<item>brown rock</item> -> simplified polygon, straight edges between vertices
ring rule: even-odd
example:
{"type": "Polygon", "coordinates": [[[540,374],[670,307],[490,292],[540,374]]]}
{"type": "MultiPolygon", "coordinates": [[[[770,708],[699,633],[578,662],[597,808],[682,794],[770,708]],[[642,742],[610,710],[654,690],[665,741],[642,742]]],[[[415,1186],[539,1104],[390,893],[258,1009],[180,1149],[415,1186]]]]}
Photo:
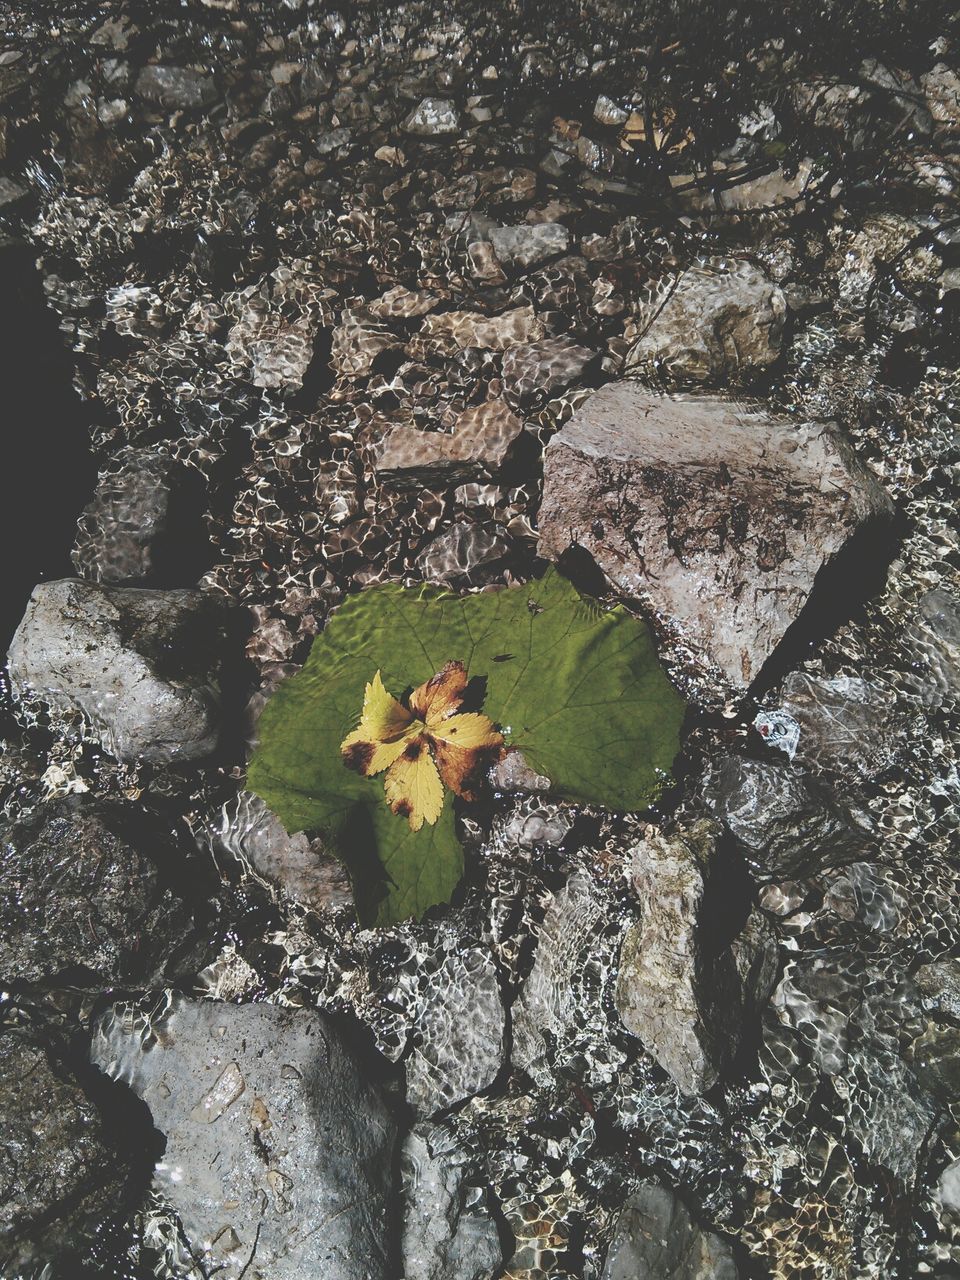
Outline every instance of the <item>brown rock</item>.
{"type": "Polygon", "coordinates": [[[421,431],[410,426],[396,426],[389,431],[378,446],[375,466],[379,478],[398,485],[459,484],[493,477],[503,465],[523,428],[520,420],[503,400],[491,400],[462,412],[451,434],[421,431]]]}
{"type": "Polygon", "coordinates": [[[518,402],[532,398],[538,393],[549,395],[563,391],[579,379],[589,365],[597,359],[597,353],[578,344],[566,335],[513,347],[504,356],[502,369],[504,391],[512,399],[518,402]]]}
{"type": "Polygon", "coordinates": [[[825,425],[795,425],[718,398],[659,395],[628,381],[598,390],[552,440],[545,451],[543,499],[540,514],[539,554],[556,559],[573,545],[585,548],[616,587],[628,595],[643,598],[704,658],[715,663],[734,687],[749,685],[805,604],[818,572],[867,521],[893,512],[889,498],[838,432],[825,425]]]}

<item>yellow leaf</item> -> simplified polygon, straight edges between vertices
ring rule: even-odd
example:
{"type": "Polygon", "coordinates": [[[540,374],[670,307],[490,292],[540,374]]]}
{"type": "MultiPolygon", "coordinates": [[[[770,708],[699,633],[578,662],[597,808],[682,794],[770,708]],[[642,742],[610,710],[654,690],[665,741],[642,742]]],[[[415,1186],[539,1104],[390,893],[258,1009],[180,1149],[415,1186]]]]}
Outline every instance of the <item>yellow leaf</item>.
{"type": "Polygon", "coordinates": [[[487,769],[501,757],[503,746],[503,738],[486,715],[478,713],[452,715],[437,725],[430,725],[426,735],[434,749],[437,766],[441,777],[446,786],[466,800],[475,800],[487,769]]]}
{"type": "Polygon", "coordinates": [[[413,691],[410,698],[410,706],[413,713],[431,726],[451,715],[460,707],[468,682],[467,671],[461,662],[451,661],[426,682],[413,691]]]}
{"type": "Polygon", "coordinates": [[[372,680],[366,684],[359,727],[345,738],[339,747],[346,766],[366,776],[371,776],[389,767],[403,751],[409,738],[424,727],[415,721],[411,712],[385,690],[379,669],[372,680]]]}
{"type": "Polygon", "coordinates": [[[439,818],[443,805],[443,786],[426,741],[422,735],[410,739],[397,759],[390,765],[385,780],[385,792],[387,801],[393,813],[407,818],[411,830],[418,831],[425,821],[432,825],[439,818]]]}

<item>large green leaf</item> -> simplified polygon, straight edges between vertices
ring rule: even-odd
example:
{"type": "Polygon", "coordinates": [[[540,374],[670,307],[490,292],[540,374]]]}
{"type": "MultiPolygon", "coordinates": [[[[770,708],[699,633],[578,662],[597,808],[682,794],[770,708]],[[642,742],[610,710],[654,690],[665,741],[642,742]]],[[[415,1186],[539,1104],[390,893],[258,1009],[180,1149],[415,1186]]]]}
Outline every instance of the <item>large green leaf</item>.
{"type": "Polygon", "coordinates": [[[507,744],[520,748],[532,767],[549,777],[558,794],[618,809],[639,809],[650,803],[676,754],[685,704],[660,669],[647,627],[620,608],[603,612],[551,567],[541,580],[521,587],[461,597],[427,586],[410,590],[393,584],[370,589],[348,600],[317,639],[302,671],[282,684],[261,715],[259,745],[249,765],[248,786],[271,806],[289,830],[322,830],[362,883],[361,914],[380,923],[407,917],[449,899],[463,871],[450,796],[438,823],[414,833],[385,807],[381,778],[366,779],[343,768],[338,744],[357,723],[365,684],[379,668],[387,688],[396,695],[426,680],[451,659],[463,661],[470,675],[486,680],[483,711],[502,727],[507,744]],[[387,873],[385,896],[376,904],[369,892],[371,865],[387,873]]]}

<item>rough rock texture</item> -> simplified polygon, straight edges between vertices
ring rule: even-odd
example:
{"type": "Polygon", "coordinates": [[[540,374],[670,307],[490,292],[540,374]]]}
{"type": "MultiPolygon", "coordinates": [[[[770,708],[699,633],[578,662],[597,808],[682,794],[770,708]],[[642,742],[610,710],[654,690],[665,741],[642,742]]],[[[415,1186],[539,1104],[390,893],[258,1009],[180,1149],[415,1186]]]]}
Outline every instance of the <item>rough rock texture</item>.
{"type": "Polygon", "coordinates": [[[139,96],[168,110],[195,109],[208,105],[217,98],[217,88],[212,78],[198,71],[176,66],[162,65],[148,65],[141,70],[136,80],[136,91],[139,96]]]}
{"type": "Polygon", "coordinates": [[[6,981],[43,981],[61,976],[73,982],[97,979],[108,985],[148,986],[166,972],[173,972],[176,955],[187,942],[188,927],[182,903],[165,883],[164,863],[172,861],[173,853],[156,829],[159,821],[114,804],[76,797],[44,804],[31,819],[0,826],[0,976],[6,981]]]}
{"type": "Polygon", "coordinates": [[[450,434],[423,431],[402,424],[391,428],[376,448],[375,465],[378,476],[394,485],[416,486],[457,484],[494,478],[507,460],[523,428],[523,424],[502,399],[492,399],[466,410],[458,417],[450,434]]]}
{"type": "Polygon", "coordinates": [[[211,833],[211,841],[216,852],[226,852],[295,901],[315,909],[339,909],[352,905],[353,897],[348,875],[342,862],[326,853],[319,839],[309,839],[302,831],[289,836],[280,821],[259,797],[244,791],[221,812],[219,828],[211,833]]]}
{"type": "Polygon", "coordinates": [[[403,125],[404,130],[411,134],[427,137],[434,137],[455,134],[459,129],[459,115],[453,100],[436,97],[425,97],[407,117],[403,125]]]}
{"type": "Polygon", "coordinates": [[[623,942],[616,991],[616,1005],[626,1028],[641,1039],[644,1046],[686,1094],[700,1094],[711,1088],[738,1048],[744,1021],[770,995],[777,976],[777,947],[757,916],[751,919],[749,930],[741,937],[737,951],[712,952],[705,937],[707,924],[717,911],[704,885],[715,850],[715,827],[705,821],[669,841],[653,833],[634,850],[628,871],[643,917],[629,928],[623,942]]]}
{"type": "Polygon", "coordinates": [[[500,1072],[505,1052],[506,1019],[495,962],[485,947],[451,950],[434,976],[414,1034],[414,1047],[406,1063],[407,1101],[419,1114],[428,1116],[452,1106],[490,1086],[500,1072]]]}
{"type": "Polygon", "coordinates": [[[257,387],[295,392],[301,387],[314,355],[314,344],[317,326],[312,317],[304,317],[292,322],[258,301],[245,308],[240,318],[227,335],[225,350],[235,365],[249,370],[252,383],[257,387]]]}
{"type": "Polygon", "coordinates": [[[616,1223],[601,1280],[737,1280],[739,1273],[729,1244],[720,1237],[697,1226],[684,1205],[670,1189],[650,1183],[643,1186],[627,1201],[616,1223]]]}
{"type": "Polygon", "coordinates": [[[518,306],[495,316],[486,316],[478,312],[460,310],[431,314],[425,318],[419,333],[408,346],[413,355],[424,349],[435,349],[438,354],[451,354],[472,347],[493,351],[503,351],[515,345],[536,342],[544,336],[543,322],[538,319],[532,306],[518,306]]]}
{"type": "Polygon", "coordinates": [[[498,529],[485,527],[469,521],[462,521],[450,526],[443,534],[428,545],[417,561],[425,580],[460,587],[479,584],[484,575],[484,570],[493,570],[501,564],[511,551],[511,543],[498,529]]]}
{"type": "Polygon", "coordinates": [[[869,814],[844,802],[817,780],[797,768],[730,755],[705,779],[704,798],[715,817],[724,823],[739,844],[753,872],[760,878],[771,880],[802,875],[863,859],[876,840],[869,814]]]}
{"type": "Polygon", "coordinates": [[[737,380],[766,369],[779,356],[787,305],[783,291],[750,262],[711,259],[683,273],[673,291],[626,357],[626,368],[652,366],[681,381],[696,382],[737,380]]]}
{"type": "Polygon", "coordinates": [[[208,551],[197,508],[191,502],[184,468],[152,450],[128,449],[119,452],[114,468],[100,475],[94,498],[81,515],[72,560],[78,574],[87,580],[117,585],[139,583],[160,586],[187,585],[206,565],[208,551]]]}
{"type": "Polygon", "coordinates": [[[570,237],[567,228],[560,223],[546,222],[538,224],[492,228],[488,235],[497,259],[504,267],[526,269],[549,258],[566,252],[569,246],[570,237]]]}
{"type": "Polygon", "coordinates": [[[960,1100],[960,1027],[931,1024],[921,1036],[914,1040],[911,1048],[913,1069],[922,1086],[944,1105],[954,1107],[960,1100]]]}
{"type": "Polygon", "coordinates": [[[503,1253],[496,1226],[484,1208],[478,1190],[465,1187],[464,1154],[452,1146],[444,1132],[427,1125],[419,1125],[410,1132],[403,1144],[401,1163],[404,1190],[403,1263],[404,1280],[490,1280],[498,1274],[503,1261],[503,1253]]]}
{"type": "Polygon", "coordinates": [[[948,136],[960,133],[960,75],[942,62],[936,64],[932,69],[921,77],[920,81],[935,130],[948,136]]]}
{"type": "Polygon", "coordinates": [[[597,353],[577,343],[567,334],[534,342],[515,346],[506,351],[503,360],[503,384],[505,394],[514,401],[521,402],[540,396],[547,397],[565,389],[584,375],[590,365],[598,360],[597,353]]]}
{"type": "Polygon", "coordinates": [[[334,1024],[321,1014],[266,1005],[230,1005],[175,997],[146,1037],[147,1025],[123,1005],[107,1012],[95,1030],[91,1054],[95,1065],[132,1088],[146,1103],[167,1144],[154,1178],[182,1220],[188,1240],[206,1268],[227,1280],[258,1274],[277,1280],[394,1280],[396,1268],[389,1256],[394,1122],[334,1024]]]}
{"type": "Polygon", "coordinates": [[[15,692],[33,691],[56,710],[81,710],[98,731],[105,747],[120,759],[165,762],[196,759],[210,754],[218,739],[218,710],[213,681],[220,662],[223,644],[223,610],[219,600],[197,591],[155,591],[105,587],[70,578],[37,585],[9,649],[10,678],[15,692]]]}
{"type": "Polygon", "coordinates": [[[539,547],[541,555],[556,559],[572,545],[586,548],[619,591],[644,598],[707,659],[715,663],[734,686],[749,685],[803,607],[821,567],[837,555],[857,529],[892,510],[890,500],[837,433],[824,426],[795,426],[716,398],[661,396],[627,381],[598,390],[549,443],[545,454],[539,547]]]}
{"type": "Polygon", "coordinates": [[[3,1135],[0,1145],[0,1272],[9,1277],[38,1274],[44,1263],[55,1264],[54,1275],[81,1275],[80,1256],[95,1231],[121,1206],[127,1194],[136,1194],[138,1178],[127,1159],[106,1139],[98,1110],[62,1068],[54,1069],[45,1051],[8,1029],[0,1037],[0,1123],[3,1135]]]}

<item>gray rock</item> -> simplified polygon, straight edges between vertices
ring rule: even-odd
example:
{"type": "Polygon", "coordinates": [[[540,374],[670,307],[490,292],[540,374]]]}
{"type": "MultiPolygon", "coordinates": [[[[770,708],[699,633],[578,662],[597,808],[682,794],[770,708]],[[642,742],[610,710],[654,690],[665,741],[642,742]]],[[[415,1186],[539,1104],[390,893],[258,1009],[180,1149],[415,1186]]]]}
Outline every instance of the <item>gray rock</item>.
{"type": "Polygon", "coordinates": [[[733,756],[725,758],[705,779],[704,798],[709,809],[732,833],[755,875],[762,880],[776,880],[807,875],[820,870],[862,860],[876,838],[868,812],[849,805],[814,778],[793,767],[733,756]]]}
{"type": "Polygon", "coordinates": [[[923,965],[916,971],[915,980],[922,995],[924,1010],[960,1023],[960,959],[949,958],[923,965]]]}
{"type": "Polygon", "coordinates": [[[659,395],[628,381],[597,390],[550,442],[545,452],[539,543],[540,554],[556,560],[573,545],[585,548],[620,592],[644,599],[706,660],[717,665],[734,688],[750,685],[806,602],[820,569],[841,551],[851,536],[871,521],[892,514],[891,501],[838,433],[824,426],[791,424],[717,398],[659,395]]]}
{"type": "Polygon", "coordinates": [[[864,776],[872,776],[891,764],[900,742],[903,719],[896,715],[896,698],[888,690],[857,677],[842,676],[830,679],[795,671],[783,684],[781,708],[795,720],[800,730],[795,756],[798,761],[829,770],[853,770],[864,776]]]}
{"type": "Polygon", "coordinates": [[[508,792],[540,792],[549,790],[551,781],[531,768],[520,750],[508,750],[490,772],[491,785],[496,789],[508,792]]]}
{"type": "Polygon", "coordinates": [[[686,1095],[700,1094],[710,1089],[731,1061],[739,1045],[745,1020],[769,997],[777,977],[777,948],[771,933],[756,913],[734,946],[716,954],[704,943],[709,922],[716,912],[708,887],[709,865],[715,850],[715,826],[703,822],[669,840],[652,833],[634,849],[629,869],[633,890],[643,912],[640,920],[630,926],[623,941],[616,991],[616,1006],[626,1028],[635,1035],[686,1095]]]}
{"type": "Polygon", "coordinates": [[[650,1183],[643,1186],[627,1201],[618,1218],[602,1275],[602,1280],[737,1280],[739,1273],[729,1244],[716,1234],[703,1230],[694,1222],[685,1206],[669,1189],[650,1183]]]}
{"type": "Polygon", "coordinates": [[[94,977],[105,985],[147,986],[158,981],[187,939],[189,923],[185,923],[183,904],[165,883],[163,867],[173,861],[173,852],[153,828],[155,824],[136,811],[88,799],[75,797],[43,804],[31,818],[0,826],[0,976],[33,982],[67,976],[72,983],[94,977]]]}
{"type": "Polygon", "coordinates": [[[425,580],[455,586],[478,585],[483,579],[486,571],[495,570],[511,552],[511,542],[496,528],[491,529],[470,521],[461,521],[454,524],[427,546],[416,560],[425,580]]]}
{"type": "Polygon", "coordinates": [[[6,1027],[0,1038],[0,1122],[4,1135],[0,1150],[0,1271],[8,1277],[40,1274],[44,1264],[53,1265],[55,1276],[103,1273],[84,1270],[84,1254],[98,1229],[132,1197],[146,1189],[128,1157],[107,1140],[98,1109],[61,1066],[55,1070],[45,1051],[6,1027]]]}
{"type": "Polygon", "coordinates": [[[443,1132],[425,1124],[413,1129],[404,1142],[401,1160],[404,1194],[403,1256],[404,1280],[489,1280],[501,1270],[503,1253],[495,1223],[484,1209],[481,1197],[466,1186],[465,1156],[453,1146],[443,1132]]]}
{"type": "Polygon", "coordinates": [[[944,1105],[954,1107],[960,1100],[960,1027],[931,1024],[923,1034],[913,1041],[911,1048],[913,1070],[923,1087],[944,1105]]]}
{"type": "Polygon", "coordinates": [[[921,599],[917,617],[907,636],[909,645],[916,653],[921,665],[921,697],[926,704],[937,706],[945,702],[953,702],[960,694],[960,601],[946,590],[932,590],[921,599]]]}
{"type": "Polygon", "coordinates": [[[136,91],[140,97],[169,110],[202,108],[211,104],[217,99],[216,84],[211,77],[191,69],[174,66],[148,65],[141,70],[136,80],[136,91]]]}
{"type": "Polygon", "coordinates": [[[30,194],[30,188],[24,183],[6,176],[0,176],[0,209],[5,209],[16,204],[30,194]]]}
{"type": "Polygon", "coordinates": [[[571,241],[567,227],[555,222],[542,223],[492,228],[489,233],[489,239],[499,263],[504,267],[526,269],[550,258],[566,252],[571,241]]]}
{"type": "Polygon", "coordinates": [[[460,413],[451,433],[426,431],[403,425],[391,427],[378,445],[375,456],[375,468],[379,478],[399,487],[416,487],[450,485],[495,478],[509,458],[523,429],[523,424],[502,399],[492,399],[460,413]]]}
{"type": "Polygon", "coordinates": [[[216,747],[219,729],[214,677],[219,666],[223,641],[223,607],[218,599],[197,591],[155,591],[105,587],[69,578],[37,585],[9,649],[9,673],[15,693],[34,692],[56,711],[82,711],[98,732],[105,747],[120,759],[168,763],[202,758],[216,747]]]}
{"type": "Polygon", "coordinates": [[[243,792],[223,806],[218,823],[210,838],[216,852],[226,852],[295,901],[317,910],[338,910],[353,905],[353,895],[345,865],[326,852],[319,839],[309,839],[302,831],[289,836],[281,822],[260,798],[248,792],[243,792]]]}
{"type": "Polygon", "coordinates": [[[536,396],[546,397],[565,390],[582,377],[592,365],[599,362],[598,353],[577,343],[566,334],[535,342],[513,346],[506,350],[503,357],[502,372],[504,392],[513,402],[524,402],[536,396]]]}
{"type": "Polygon", "coordinates": [[[436,97],[425,97],[419,104],[405,119],[402,126],[405,132],[424,137],[440,137],[452,135],[459,131],[459,115],[453,100],[436,97]]]}
{"type": "Polygon", "coordinates": [[[196,578],[203,569],[209,547],[201,526],[199,507],[190,502],[188,478],[182,466],[149,449],[124,449],[117,456],[115,469],[100,474],[95,496],[79,517],[77,538],[71,557],[78,573],[87,580],[112,584],[141,583],[164,586],[178,585],[177,576],[196,578]]]}
{"type": "Polygon", "coordinates": [[[942,1208],[947,1210],[956,1215],[960,1215],[960,1158],[949,1164],[941,1173],[935,1194],[936,1199],[942,1208]]]}
{"type": "Polygon", "coordinates": [[[784,293],[755,266],[748,262],[711,259],[683,273],[666,302],[656,311],[647,329],[626,355],[626,368],[648,366],[682,381],[697,382],[739,380],[765,370],[780,354],[787,307],[784,293]]]}
{"type": "Polygon", "coordinates": [[[499,1073],[505,1056],[506,1017],[495,963],[487,948],[450,945],[437,972],[433,974],[416,1024],[413,1049],[406,1062],[407,1101],[420,1115],[427,1116],[446,1109],[490,1087],[499,1073]]]}
{"type": "Polygon", "coordinates": [[[396,1267],[389,1257],[392,1163],[397,1130],[379,1093],[364,1078],[360,1064],[330,1020],[318,1013],[266,1005],[231,1005],[172,996],[162,1018],[147,1025],[123,1005],[108,1011],[94,1030],[92,1061],[114,1079],[125,1081],[146,1104],[167,1145],[155,1172],[155,1183],[178,1214],[197,1260],[225,1280],[258,1274],[278,1280],[394,1280],[396,1267]]]}
{"type": "Polygon", "coordinates": [[[939,63],[919,78],[933,124],[934,131],[948,137],[960,133],[960,75],[954,70],[943,63],[939,63]]]}

